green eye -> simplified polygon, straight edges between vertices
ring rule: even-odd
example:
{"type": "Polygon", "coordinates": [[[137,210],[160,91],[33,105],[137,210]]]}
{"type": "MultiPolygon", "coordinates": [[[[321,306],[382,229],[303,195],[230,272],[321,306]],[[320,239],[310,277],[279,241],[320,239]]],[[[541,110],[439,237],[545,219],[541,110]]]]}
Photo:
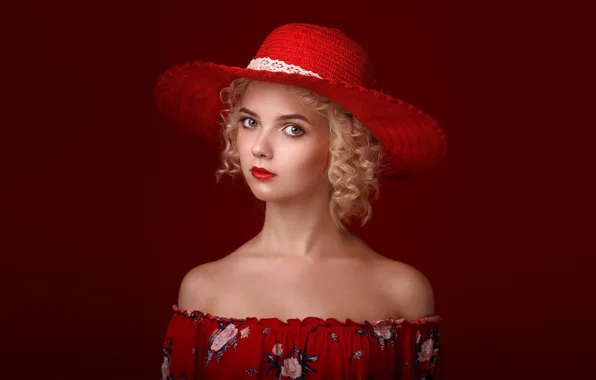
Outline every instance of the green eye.
{"type": "Polygon", "coordinates": [[[302,128],[296,125],[290,125],[284,128],[284,132],[290,136],[291,137],[298,137],[304,134],[304,132],[302,128]]]}

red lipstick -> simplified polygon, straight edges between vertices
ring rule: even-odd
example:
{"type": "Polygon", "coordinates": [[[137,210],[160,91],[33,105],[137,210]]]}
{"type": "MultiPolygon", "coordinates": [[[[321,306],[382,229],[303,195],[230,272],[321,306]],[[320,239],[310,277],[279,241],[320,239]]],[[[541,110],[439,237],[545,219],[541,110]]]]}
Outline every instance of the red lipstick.
{"type": "Polygon", "coordinates": [[[276,176],[276,174],[269,172],[267,169],[258,167],[254,165],[251,169],[252,176],[258,179],[265,180],[270,179],[276,176]]]}

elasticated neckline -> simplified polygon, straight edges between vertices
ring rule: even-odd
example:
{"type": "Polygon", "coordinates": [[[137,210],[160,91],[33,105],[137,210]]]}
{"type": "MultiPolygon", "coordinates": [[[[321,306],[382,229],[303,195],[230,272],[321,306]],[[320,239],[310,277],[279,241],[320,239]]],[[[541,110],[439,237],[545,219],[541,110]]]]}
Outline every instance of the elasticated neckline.
{"type": "Polygon", "coordinates": [[[190,318],[197,319],[205,319],[220,322],[229,322],[252,325],[281,326],[311,326],[315,325],[334,326],[359,326],[368,325],[373,326],[390,324],[399,325],[417,325],[429,323],[438,323],[442,318],[436,315],[425,317],[418,319],[398,319],[389,317],[384,319],[372,321],[365,320],[363,321],[355,321],[349,318],[342,321],[335,318],[323,318],[311,316],[302,319],[298,318],[293,318],[283,322],[281,319],[274,317],[259,318],[255,317],[233,318],[217,316],[198,310],[181,309],[175,304],[171,306],[174,313],[190,318]]]}

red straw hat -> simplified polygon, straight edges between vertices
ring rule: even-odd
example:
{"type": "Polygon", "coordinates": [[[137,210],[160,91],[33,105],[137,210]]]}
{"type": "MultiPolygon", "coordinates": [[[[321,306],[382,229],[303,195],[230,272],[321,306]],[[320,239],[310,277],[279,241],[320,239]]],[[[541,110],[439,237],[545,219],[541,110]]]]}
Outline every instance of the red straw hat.
{"type": "Polygon", "coordinates": [[[217,144],[221,144],[220,113],[225,107],[219,97],[220,90],[239,77],[290,85],[307,89],[330,99],[348,111],[368,128],[380,141],[384,149],[384,159],[390,170],[384,174],[405,175],[434,167],[446,155],[447,145],[446,136],[436,121],[423,111],[404,101],[371,89],[373,81],[371,62],[363,48],[339,30],[306,24],[289,24],[277,28],[270,33],[246,68],[230,67],[209,62],[192,62],[170,68],[160,77],[155,92],[158,108],[185,129],[217,144]]]}

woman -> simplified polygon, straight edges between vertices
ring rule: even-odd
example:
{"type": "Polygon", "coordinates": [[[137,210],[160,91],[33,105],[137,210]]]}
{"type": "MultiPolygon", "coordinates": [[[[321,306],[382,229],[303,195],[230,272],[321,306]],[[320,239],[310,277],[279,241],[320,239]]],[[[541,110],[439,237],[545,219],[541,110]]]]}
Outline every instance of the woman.
{"type": "Polygon", "coordinates": [[[217,143],[223,136],[222,166],[216,175],[243,176],[254,195],[267,204],[262,231],[223,259],[192,268],[183,279],[163,347],[162,379],[231,379],[252,377],[262,379],[436,379],[439,361],[439,317],[435,314],[432,288],[424,275],[406,264],[389,259],[371,249],[345,228],[345,223],[356,216],[364,223],[371,217],[370,195],[375,193],[380,175],[402,175],[430,168],[442,159],[446,151],[445,135],[432,118],[407,103],[372,90],[373,80],[366,51],[340,31],[307,24],[290,24],[279,27],[270,34],[246,69],[197,62],[176,67],[163,74],[155,92],[160,108],[182,126],[217,143]]]}

